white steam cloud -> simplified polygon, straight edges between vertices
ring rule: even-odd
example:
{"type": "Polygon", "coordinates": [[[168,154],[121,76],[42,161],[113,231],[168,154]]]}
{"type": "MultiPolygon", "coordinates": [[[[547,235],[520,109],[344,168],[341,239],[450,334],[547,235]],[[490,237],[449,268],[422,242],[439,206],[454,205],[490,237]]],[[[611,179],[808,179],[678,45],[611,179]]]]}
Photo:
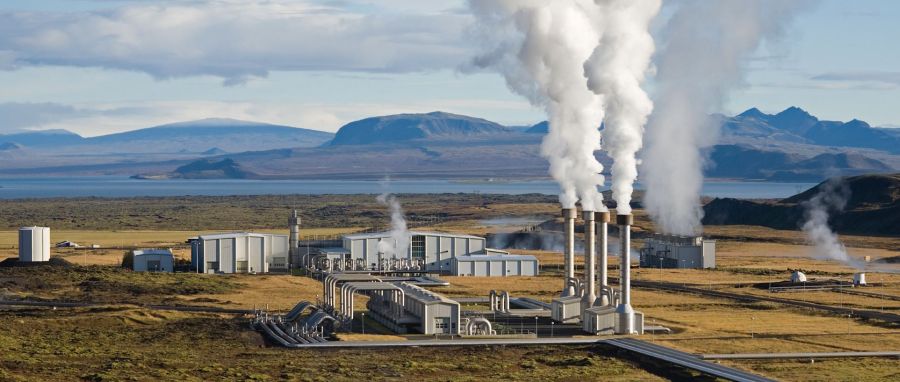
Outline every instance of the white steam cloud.
{"type": "Polygon", "coordinates": [[[405,258],[409,248],[411,239],[411,235],[408,229],[403,210],[398,199],[392,194],[385,192],[377,197],[377,201],[381,204],[388,207],[390,212],[391,221],[390,240],[381,240],[378,244],[378,250],[383,254],[385,258],[405,258]]]}
{"type": "Polygon", "coordinates": [[[840,177],[834,177],[821,185],[818,193],[803,204],[805,215],[805,221],[802,228],[809,242],[815,246],[814,257],[819,259],[836,260],[859,269],[863,268],[862,264],[857,260],[851,258],[848,254],[845,247],[829,226],[828,222],[830,213],[842,211],[845,207],[850,196],[850,190],[840,177]]]}
{"type": "Polygon", "coordinates": [[[602,19],[604,31],[598,45],[584,67],[589,89],[604,97],[606,113],[604,136],[604,144],[614,162],[611,170],[613,198],[617,203],[617,214],[630,214],[633,188],[638,175],[636,152],[641,149],[644,126],[653,108],[653,103],[641,86],[643,82],[655,48],[653,38],[649,30],[650,24],[659,11],[662,0],[595,0],[602,19]]]}
{"type": "Polygon", "coordinates": [[[600,148],[599,126],[603,118],[603,99],[585,86],[584,64],[590,57],[601,38],[597,12],[585,12],[597,6],[589,0],[554,1],[538,0],[470,0],[469,5],[477,21],[475,28],[476,38],[488,45],[488,52],[475,60],[474,65],[480,68],[492,68],[503,74],[511,90],[528,98],[532,104],[544,108],[548,116],[549,130],[540,150],[550,163],[550,175],[561,185],[560,203],[566,208],[573,208],[579,198],[585,210],[605,210],[598,188],[604,184],[603,168],[594,155],[600,148]]]}
{"type": "Polygon", "coordinates": [[[648,189],[644,200],[646,207],[659,228],[666,233],[688,235],[699,233],[701,229],[702,210],[700,204],[700,194],[703,178],[702,171],[704,163],[701,150],[714,144],[718,140],[719,127],[708,117],[710,113],[720,111],[728,92],[742,83],[744,65],[762,43],[776,40],[799,10],[806,8],[808,1],[759,0],[682,0],[663,31],[663,47],[656,63],[657,67],[655,109],[647,126],[646,146],[642,158],[642,179],[648,189]]]}

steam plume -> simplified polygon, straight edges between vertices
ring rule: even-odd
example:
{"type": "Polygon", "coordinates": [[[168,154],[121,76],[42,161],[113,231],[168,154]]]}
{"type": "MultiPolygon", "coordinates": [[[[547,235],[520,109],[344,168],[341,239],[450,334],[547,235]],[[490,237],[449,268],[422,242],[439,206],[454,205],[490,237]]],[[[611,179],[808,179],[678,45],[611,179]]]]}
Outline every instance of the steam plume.
{"type": "Polygon", "coordinates": [[[744,66],[750,55],[756,51],[761,43],[776,40],[794,17],[809,2],[773,0],[683,0],[670,19],[662,34],[666,40],[657,61],[655,109],[647,126],[647,146],[643,153],[642,172],[647,189],[644,201],[647,209],[660,229],[666,233],[688,235],[699,233],[701,226],[700,192],[703,178],[702,171],[704,161],[700,150],[717,142],[719,127],[709,118],[709,113],[721,110],[723,101],[730,91],[741,83],[744,66]]]}
{"type": "Polygon", "coordinates": [[[834,177],[821,185],[818,193],[809,200],[803,204],[805,211],[805,221],[802,228],[808,239],[815,246],[816,250],[814,257],[821,259],[836,260],[851,266],[862,269],[862,264],[848,255],[846,249],[837,236],[828,225],[830,211],[840,212],[844,209],[850,196],[850,190],[839,177],[834,177]]]}
{"type": "Polygon", "coordinates": [[[655,48],[654,42],[649,30],[650,23],[659,11],[662,0],[596,0],[599,12],[604,21],[604,31],[598,45],[584,66],[589,88],[595,93],[604,97],[606,112],[604,142],[608,151],[614,162],[611,170],[613,198],[617,201],[617,214],[629,214],[634,182],[638,176],[636,154],[641,149],[644,126],[653,108],[653,103],[641,87],[655,48]]]}
{"type": "Polygon", "coordinates": [[[391,220],[390,241],[381,240],[378,245],[378,250],[384,254],[385,258],[405,258],[409,248],[411,235],[408,230],[407,224],[402,207],[398,199],[392,194],[385,192],[376,198],[379,203],[388,207],[390,211],[391,220]]]}
{"type": "Polygon", "coordinates": [[[549,130],[541,146],[541,153],[550,162],[550,175],[561,185],[560,203],[566,208],[573,208],[579,198],[585,210],[605,210],[598,187],[604,184],[603,167],[593,154],[600,148],[599,126],[603,118],[602,98],[585,87],[583,64],[590,56],[601,37],[596,13],[584,11],[597,7],[589,0],[550,1],[542,0],[470,0],[469,5],[477,21],[475,31],[479,40],[489,45],[487,53],[475,59],[474,66],[481,68],[492,68],[503,74],[510,89],[528,98],[531,104],[544,108],[548,116],[549,130]]]}

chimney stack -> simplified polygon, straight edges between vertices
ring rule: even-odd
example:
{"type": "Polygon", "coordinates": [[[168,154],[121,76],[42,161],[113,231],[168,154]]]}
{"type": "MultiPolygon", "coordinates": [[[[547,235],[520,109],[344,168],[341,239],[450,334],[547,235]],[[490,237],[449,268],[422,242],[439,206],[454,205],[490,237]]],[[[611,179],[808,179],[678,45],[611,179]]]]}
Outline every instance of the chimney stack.
{"type": "Polygon", "coordinates": [[[584,265],[585,291],[582,300],[582,310],[592,307],[596,298],[596,290],[595,279],[596,281],[595,246],[596,239],[595,232],[595,211],[583,211],[584,229],[584,265]]]}
{"type": "Polygon", "coordinates": [[[299,228],[301,220],[298,216],[296,208],[295,210],[293,210],[288,222],[289,226],[290,235],[289,236],[289,249],[288,264],[289,270],[296,260],[297,254],[299,253],[298,249],[299,245],[299,228]]]}
{"type": "Polygon", "coordinates": [[[631,334],[635,333],[634,326],[634,311],[630,303],[630,267],[631,263],[630,254],[630,230],[633,223],[633,215],[629,214],[627,215],[617,215],[617,223],[620,233],[621,255],[620,259],[621,263],[621,274],[620,281],[621,293],[620,302],[616,309],[619,319],[621,334],[631,334]]]}
{"type": "Polygon", "coordinates": [[[599,224],[600,242],[599,270],[600,274],[600,295],[594,303],[595,306],[606,306],[611,304],[608,294],[603,291],[609,288],[608,281],[608,224],[610,221],[610,212],[606,211],[601,213],[597,220],[599,224]]]}
{"type": "Polygon", "coordinates": [[[574,285],[571,285],[571,281],[574,280],[574,252],[575,242],[574,233],[575,230],[576,208],[564,208],[562,211],[564,221],[565,237],[565,245],[564,262],[565,272],[564,287],[561,294],[562,297],[566,297],[575,295],[575,290],[574,285]]]}

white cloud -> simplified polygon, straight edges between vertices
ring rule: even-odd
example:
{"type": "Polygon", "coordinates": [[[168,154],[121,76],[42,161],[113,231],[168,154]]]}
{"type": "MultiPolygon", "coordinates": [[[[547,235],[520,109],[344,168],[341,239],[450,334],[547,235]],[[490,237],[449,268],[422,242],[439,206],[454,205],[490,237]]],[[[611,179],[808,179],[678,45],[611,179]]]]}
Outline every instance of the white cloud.
{"type": "Polygon", "coordinates": [[[231,0],[210,0],[185,2],[142,2],[111,9],[83,12],[0,12],[0,69],[33,65],[51,65],[110,68],[144,72],[160,79],[208,74],[221,77],[227,85],[242,83],[250,78],[267,76],[271,70],[321,70],[367,72],[411,72],[455,67],[469,56],[467,45],[462,42],[462,33],[471,18],[467,15],[444,7],[415,5],[419,2],[395,0],[377,5],[335,1],[327,2],[272,0],[235,1],[231,0]],[[378,8],[378,13],[370,12],[366,8],[378,8]]]}
{"type": "Polygon", "coordinates": [[[833,72],[821,74],[813,77],[812,80],[821,82],[833,88],[866,89],[878,89],[885,90],[900,87],[900,72],[880,71],[848,71],[846,72],[833,72]]]}

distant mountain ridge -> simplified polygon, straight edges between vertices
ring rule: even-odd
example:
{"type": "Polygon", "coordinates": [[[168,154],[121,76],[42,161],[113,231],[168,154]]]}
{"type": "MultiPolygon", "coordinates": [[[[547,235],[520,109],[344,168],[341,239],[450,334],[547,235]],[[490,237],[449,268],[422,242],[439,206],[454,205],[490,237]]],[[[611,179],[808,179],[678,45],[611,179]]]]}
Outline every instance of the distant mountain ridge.
{"type": "Polygon", "coordinates": [[[425,114],[403,114],[373,117],[364,119],[349,123],[340,128],[331,142],[331,146],[350,145],[362,145],[376,143],[395,143],[414,140],[433,139],[460,138],[511,133],[512,130],[502,125],[484,119],[442,112],[433,112],[425,114]]]}
{"type": "Polygon", "coordinates": [[[723,134],[728,135],[766,137],[793,142],[819,145],[823,146],[868,148],[880,150],[896,154],[900,153],[900,133],[887,132],[886,129],[873,128],[868,123],[856,119],[846,122],[820,120],[799,107],[790,107],[774,115],[762,113],[758,108],[752,108],[734,117],[726,118],[723,122],[723,134]]]}

